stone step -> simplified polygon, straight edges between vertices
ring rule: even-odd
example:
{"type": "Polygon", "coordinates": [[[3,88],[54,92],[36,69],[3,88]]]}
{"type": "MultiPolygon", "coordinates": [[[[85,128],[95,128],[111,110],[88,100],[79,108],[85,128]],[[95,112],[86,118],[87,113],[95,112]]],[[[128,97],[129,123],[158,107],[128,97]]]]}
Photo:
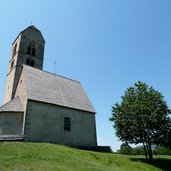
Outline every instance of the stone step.
{"type": "Polygon", "coordinates": [[[24,140],[24,136],[22,135],[0,135],[0,141],[23,141],[24,140]]]}

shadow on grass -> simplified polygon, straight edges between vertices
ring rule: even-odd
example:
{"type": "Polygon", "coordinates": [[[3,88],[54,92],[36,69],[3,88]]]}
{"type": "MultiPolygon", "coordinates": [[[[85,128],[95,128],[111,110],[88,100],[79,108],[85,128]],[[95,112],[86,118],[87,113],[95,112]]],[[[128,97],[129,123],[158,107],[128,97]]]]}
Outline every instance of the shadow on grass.
{"type": "Polygon", "coordinates": [[[131,161],[136,162],[141,162],[149,164],[161,169],[163,170],[161,171],[171,171],[171,159],[158,158],[154,158],[153,161],[149,161],[145,159],[141,158],[131,158],[131,161]]]}

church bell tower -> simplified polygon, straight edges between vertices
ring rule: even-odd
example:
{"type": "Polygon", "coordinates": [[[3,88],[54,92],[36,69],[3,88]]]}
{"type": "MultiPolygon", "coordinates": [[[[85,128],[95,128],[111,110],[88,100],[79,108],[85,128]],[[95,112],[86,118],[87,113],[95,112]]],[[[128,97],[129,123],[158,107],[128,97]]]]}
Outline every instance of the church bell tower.
{"type": "Polygon", "coordinates": [[[9,67],[7,77],[6,87],[5,91],[4,100],[4,104],[8,102],[12,99],[14,98],[15,93],[19,79],[22,70],[23,64],[33,66],[31,67],[37,68],[42,70],[43,69],[44,49],[45,41],[41,33],[37,28],[33,26],[30,26],[24,30],[19,34],[15,40],[12,45],[12,51],[9,63],[9,67]]]}

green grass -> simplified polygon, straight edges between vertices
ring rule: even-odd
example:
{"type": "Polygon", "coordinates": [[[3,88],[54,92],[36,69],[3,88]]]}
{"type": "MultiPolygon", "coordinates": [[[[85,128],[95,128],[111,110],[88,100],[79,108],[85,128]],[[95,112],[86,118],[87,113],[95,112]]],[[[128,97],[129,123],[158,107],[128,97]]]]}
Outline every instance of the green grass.
{"type": "Polygon", "coordinates": [[[50,144],[44,143],[37,143],[15,142],[0,142],[0,171],[163,171],[171,171],[171,156],[165,156],[155,157],[154,163],[148,163],[144,160],[144,156],[129,156],[114,154],[85,151],[70,148],[59,145],[50,144]]]}

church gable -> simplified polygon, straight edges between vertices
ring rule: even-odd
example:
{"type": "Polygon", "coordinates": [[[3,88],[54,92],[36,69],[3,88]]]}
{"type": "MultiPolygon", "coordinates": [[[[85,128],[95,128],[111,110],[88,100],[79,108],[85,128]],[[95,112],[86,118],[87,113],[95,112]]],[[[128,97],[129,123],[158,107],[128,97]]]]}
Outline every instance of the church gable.
{"type": "Polygon", "coordinates": [[[34,34],[32,33],[35,32],[38,34],[40,34],[38,35],[42,38],[40,39],[45,43],[44,37],[43,36],[41,32],[40,33],[40,29],[39,31],[35,26],[32,25],[28,27],[22,31],[21,31],[12,44],[14,44],[16,40],[21,34],[26,34],[24,33],[30,32],[30,34],[34,34]]]}
{"type": "Polygon", "coordinates": [[[22,34],[26,32],[30,32],[32,35],[35,31],[37,35],[38,33],[39,35],[39,39],[41,36],[41,42],[42,40],[45,44],[45,41],[41,32],[40,33],[40,29],[39,31],[35,26],[32,25],[28,27],[20,33],[22,33],[22,34]]]}
{"type": "Polygon", "coordinates": [[[66,107],[72,108],[89,112],[94,113],[95,113],[95,111],[92,105],[79,82],[56,75],[40,70],[24,65],[23,68],[23,72],[25,76],[26,82],[26,84],[27,98],[30,99],[38,101],[46,102],[47,103],[54,104],[66,107]]]}

